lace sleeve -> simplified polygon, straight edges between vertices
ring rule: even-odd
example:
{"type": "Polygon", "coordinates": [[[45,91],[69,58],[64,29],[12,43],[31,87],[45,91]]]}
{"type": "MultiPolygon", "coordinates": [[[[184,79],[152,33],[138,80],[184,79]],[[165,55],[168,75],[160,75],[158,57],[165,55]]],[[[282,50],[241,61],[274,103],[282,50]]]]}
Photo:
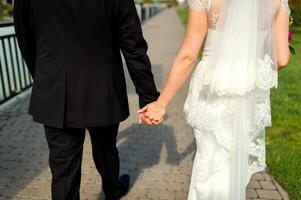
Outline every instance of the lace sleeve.
{"type": "Polygon", "coordinates": [[[280,9],[282,9],[286,12],[287,12],[288,15],[292,14],[291,13],[291,11],[289,7],[288,0],[281,0],[281,4],[280,9]]]}
{"type": "Polygon", "coordinates": [[[188,0],[189,7],[193,9],[195,9],[201,11],[206,11],[208,7],[208,3],[207,0],[188,0]]]}

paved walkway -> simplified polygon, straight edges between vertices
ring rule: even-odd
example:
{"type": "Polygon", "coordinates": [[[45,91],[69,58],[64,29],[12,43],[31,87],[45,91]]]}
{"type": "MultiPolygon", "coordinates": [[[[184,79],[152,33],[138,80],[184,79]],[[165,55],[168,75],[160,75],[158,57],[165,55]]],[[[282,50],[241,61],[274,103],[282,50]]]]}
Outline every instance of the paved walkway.
{"type": "MultiPolygon", "coordinates": [[[[187,91],[187,83],[169,107],[169,118],[162,126],[151,128],[137,124],[135,115],[138,104],[132,83],[128,79],[128,88],[130,107],[133,114],[129,119],[121,124],[118,144],[121,160],[121,173],[130,173],[132,180],[132,186],[126,200],[168,199],[186,200],[187,196],[195,146],[191,128],[185,124],[182,108],[187,91]]],[[[48,151],[41,125],[32,123],[31,117],[27,115],[27,108],[29,97],[25,96],[12,103],[0,112],[0,199],[22,199],[26,200],[37,199],[50,199],[50,186],[51,176],[47,161],[48,151]]],[[[180,45],[184,33],[184,29],[174,9],[168,9],[144,24],[145,36],[149,43],[150,51],[149,50],[158,87],[162,87],[167,74],[169,65],[175,56],[180,45]]],[[[81,191],[81,198],[89,200],[104,199],[101,191],[100,178],[92,161],[90,140],[87,136],[84,151],[81,191]]],[[[264,172],[254,175],[247,191],[248,199],[270,199],[279,200],[287,198],[280,186],[276,184],[268,174],[264,172]]]]}

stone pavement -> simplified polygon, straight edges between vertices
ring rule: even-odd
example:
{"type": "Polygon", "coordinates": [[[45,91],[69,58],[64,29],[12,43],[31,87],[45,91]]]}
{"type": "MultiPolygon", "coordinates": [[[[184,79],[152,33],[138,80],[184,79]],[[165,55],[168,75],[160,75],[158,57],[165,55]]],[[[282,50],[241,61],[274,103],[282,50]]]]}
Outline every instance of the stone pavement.
{"type": "MultiPolygon", "coordinates": [[[[192,164],[195,148],[194,140],[191,128],[185,122],[182,108],[186,96],[188,84],[184,86],[172,103],[169,108],[167,121],[162,125],[154,128],[138,125],[135,114],[138,107],[138,99],[135,93],[134,88],[127,75],[129,99],[132,116],[121,124],[118,144],[121,160],[121,173],[129,173],[132,179],[131,189],[125,200],[167,199],[172,200],[183,200],[187,199],[192,164]]],[[[28,95],[24,95],[0,111],[0,199],[21,199],[25,200],[40,199],[50,199],[50,187],[51,175],[48,166],[48,151],[41,125],[32,123],[31,117],[27,115],[28,95]]],[[[168,9],[144,24],[144,32],[150,48],[149,54],[153,63],[153,69],[159,89],[163,86],[164,80],[168,72],[169,65],[179,49],[184,32],[184,28],[174,9],[168,9]]],[[[82,170],[81,199],[94,200],[104,198],[101,189],[101,179],[96,170],[92,160],[91,145],[87,134],[84,152],[84,157],[82,170]]],[[[248,199],[272,199],[277,200],[288,199],[286,194],[281,188],[265,171],[254,176],[247,190],[248,199]]]]}

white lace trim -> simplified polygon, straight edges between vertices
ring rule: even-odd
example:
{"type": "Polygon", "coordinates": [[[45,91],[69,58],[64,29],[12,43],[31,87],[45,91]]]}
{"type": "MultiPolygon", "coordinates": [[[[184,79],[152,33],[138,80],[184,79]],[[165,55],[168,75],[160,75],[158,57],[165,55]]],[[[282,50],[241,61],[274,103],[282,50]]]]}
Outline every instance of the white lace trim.
{"type": "Polygon", "coordinates": [[[208,3],[204,0],[188,0],[188,3],[190,8],[198,10],[203,11],[207,10],[208,6],[208,3]]]}
{"type": "MultiPolygon", "coordinates": [[[[202,132],[202,129],[212,132],[218,143],[222,148],[215,158],[213,162],[203,162],[199,160],[197,164],[198,173],[197,182],[202,182],[207,181],[210,176],[222,169],[223,163],[225,163],[229,157],[232,147],[232,141],[231,132],[225,130],[223,126],[223,120],[227,115],[231,115],[235,106],[229,101],[216,102],[212,104],[208,104],[204,98],[205,97],[200,97],[198,107],[194,107],[197,103],[190,98],[193,96],[188,97],[185,103],[184,110],[186,115],[187,123],[198,131],[202,132]]],[[[249,155],[250,155],[249,164],[247,184],[254,173],[264,170],[266,168],[265,149],[265,142],[264,138],[259,138],[257,137],[264,133],[264,128],[270,125],[271,117],[269,103],[254,103],[254,118],[250,127],[256,127],[249,130],[250,134],[249,155]]],[[[201,96],[205,94],[201,92],[201,96]]],[[[201,190],[197,189],[200,193],[201,190]]]]}
{"type": "Polygon", "coordinates": [[[254,142],[251,143],[249,149],[249,154],[255,157],[260,157],[265,151],[263,150],[265,149],[261,147],[264,145],[262,140],[258,140],[260,139],[256,140],[257,144],[254,142]]]}
{"type": "Polygon", "coordinates": [[[272,68],[272,66],[274,63],[274,62],[269,55],[265,55],[264,59],[259,59],[257,64],[258,64],[259,68],[258,66],[256,77],[256,86],[261,89],[266,90],[270,89],[274,87],[277,87],[278,83],[278,75],[277,71],[272,68]]]}
{"type": "MultiPolygon", "coordinates": [[[[229,155],[228,151],[222,148],[221,147],[216,153],[213,159],[214,160],[209,161],[202,159],[201,160],[199,156],[198,159],[195,159],[195,166],[197,170],[197,175],[195,178],[195,182],[201,182],[203,183],[209,181],[212,176],[220,171],[225,167],[222,163],[226,163],[229,159],[229,155]]],[[[198,198],[203,199],[208,199],[208,191],[205,186],[205,184],[193,184],[194,188],[198,191],[198,198]]],[[[196,134],[198,134],[198,131],[196,131],[196,134]]],[[[198,150],[196,154],[199,154],[198,150]]]]}
{"type": "Polygon", "coordinates": [[[197,67],[195,71],[196,77],[200,90],[206,91],[212,94],[216,94],[220,96],[228,95],[233,96],[237,95],[242,96],[257,88],[268,90],[272,88],[277,88],[278,84],[278,75],[277,71],[273,69],[273,62],[268,54],[262,59],[258,59],[257,63],[249,63],[243,60],[223,62],[223,67],[219,70],[214,70],[211,62],[205,61],[201,61],[197,67]]]}
{"type": "Polygon", "coordinates": [[[256,139],[258,135],[259,134],[267,127],[271,126],[272,125],[271,118],[271,112],[270,99],[269,92],[259,90],[259,91],[256,92],[255,97],[255,103],[256,107],[254,109],[254,117],[253,122],[254,120],[253,129],[250,130],[250,136],[252,140],[256,139]]]}
{"type": "Polygon", "coordinates": [[[212,30],[216,30],[218,22],[219,22],[220,15],[216,13],[212,12],[210,15],[210,16],[209,20],[210,18],[209,29],[212,30]]]}
{"type": "MultiPolygon", "coordinates": [[[[225,158],[228,157],[232,148],[232,134],[224,126],[224,119],[234,113],[235,107],[232,100],[232,97],[225,96],[221,98],[217,98],[217,95],[225,94],[229,94],[230,89],[229,85],[225,87],[227,89],[225,93],[221,90],[211,90],[208,83],[212,83],[209,78],[214,78],[208,76],[209,71],[206,68],[208,63],[201,63],[194,73],[192,77],[187,99],[184,106],[184,111],[186,115],[187,123],[191,125],[193,128],[202,132],[202,130],[211,131],[214,136],[223,149],[223,160],[218,155],[216,159],[220,161],[220,163],[212,164],[204,163],[200,163],[198,169],[201,170],[199,177],[196,181],[205,181],[212,172],[216,172],[221,169],[216,167],[221,166],[221,161],[226,162],[225,158]]],[[[254,81],[249,80],[248,87],[243,87],[241,83],[236,86],[244,88],[234,88],[236,94],[238,91],[242,95],[253,90],[254,94],[253,120],[250,122],[249,135],[250,140],[249,149],[250,159],[249,157],[248,182],[253,174],[259,171],[264,170],[266,166],[264,128],[271,125],[271,111],[270,107],[269,88],[277,86],[277,73],[270,69],[273,62],[268,55],[264,57],[266,58],[258,60],[258,67],[255,71],[257,75],[253,74],[254,81]],[[252,89],[244,90],[249,87],[252,89]]]]}
{"type": "Polygon", "coordinates": [[[286,11],[289,16],[291,13],[290,6],[289,8],[288,0],[281,0],[281,6],[280,7],[286,11]]]}
{"type": "Polygon", "coordinates": [[[193,102],[199,101],[196,106],[195,109],[188,111],[190,106],[193,106],[186,103],[184,107],[184,108],[186,115],[187,122],[193,127],[199,130],[203,129],[208,131],[212,131],[218,141],[218,143],[222,145],[225,149],[230,150],[232,141],[231,134],[231,133],[225,130],[222,124],[222,120],[226,115],[231,113],[232,111],[232,106],[228,104],[230,103],[221,102],[217,102],[210,105],[203,100],[200,99],[203,98],[207,98],[204,96],[198,100],[194,99],[193,102]],[[201,115],[199,114],[200,112],[198,111],[201,111],[201,115]]]}
{"type": "Polygon", "coordinates": [[[208,0],[188,0],[188,4],[190,8],[195,9],[201,11],[207,11],[208,16],[209,20],[209,27],[207,27],[211,30],[216,30],[216,29],[220,16],[218,13],[212,12],[210,11],[209,13],[209,8],[210,6],[208,0]]]}
{"type": "Polygon", "coordinates": [[[266,156],[265,143],[264,139],[257,139],[257,140],[251,143],[249,149],[249,155],[253,157],[253,161],[252,158],[250,159],[247,182],[249,182],[250,179],[252,175],[256,173],[265,169],[266,167],[266,156]]]}

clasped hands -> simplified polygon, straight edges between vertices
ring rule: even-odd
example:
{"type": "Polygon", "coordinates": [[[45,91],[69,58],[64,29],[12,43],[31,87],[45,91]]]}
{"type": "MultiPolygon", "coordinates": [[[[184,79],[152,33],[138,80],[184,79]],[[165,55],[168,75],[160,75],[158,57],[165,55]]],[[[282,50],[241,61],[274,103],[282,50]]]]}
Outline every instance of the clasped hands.
{"type": "Polygon", "coordinates": [[[143,108],[138,110],[138,114],[139,124],[145,124],[151,126],[159,125],[160,124],[164,121],[164,117],[166,113],[166,106],[162,104],[161,104],[157,101],[152,103],[151,103],[146,106],[143,108]]]}

